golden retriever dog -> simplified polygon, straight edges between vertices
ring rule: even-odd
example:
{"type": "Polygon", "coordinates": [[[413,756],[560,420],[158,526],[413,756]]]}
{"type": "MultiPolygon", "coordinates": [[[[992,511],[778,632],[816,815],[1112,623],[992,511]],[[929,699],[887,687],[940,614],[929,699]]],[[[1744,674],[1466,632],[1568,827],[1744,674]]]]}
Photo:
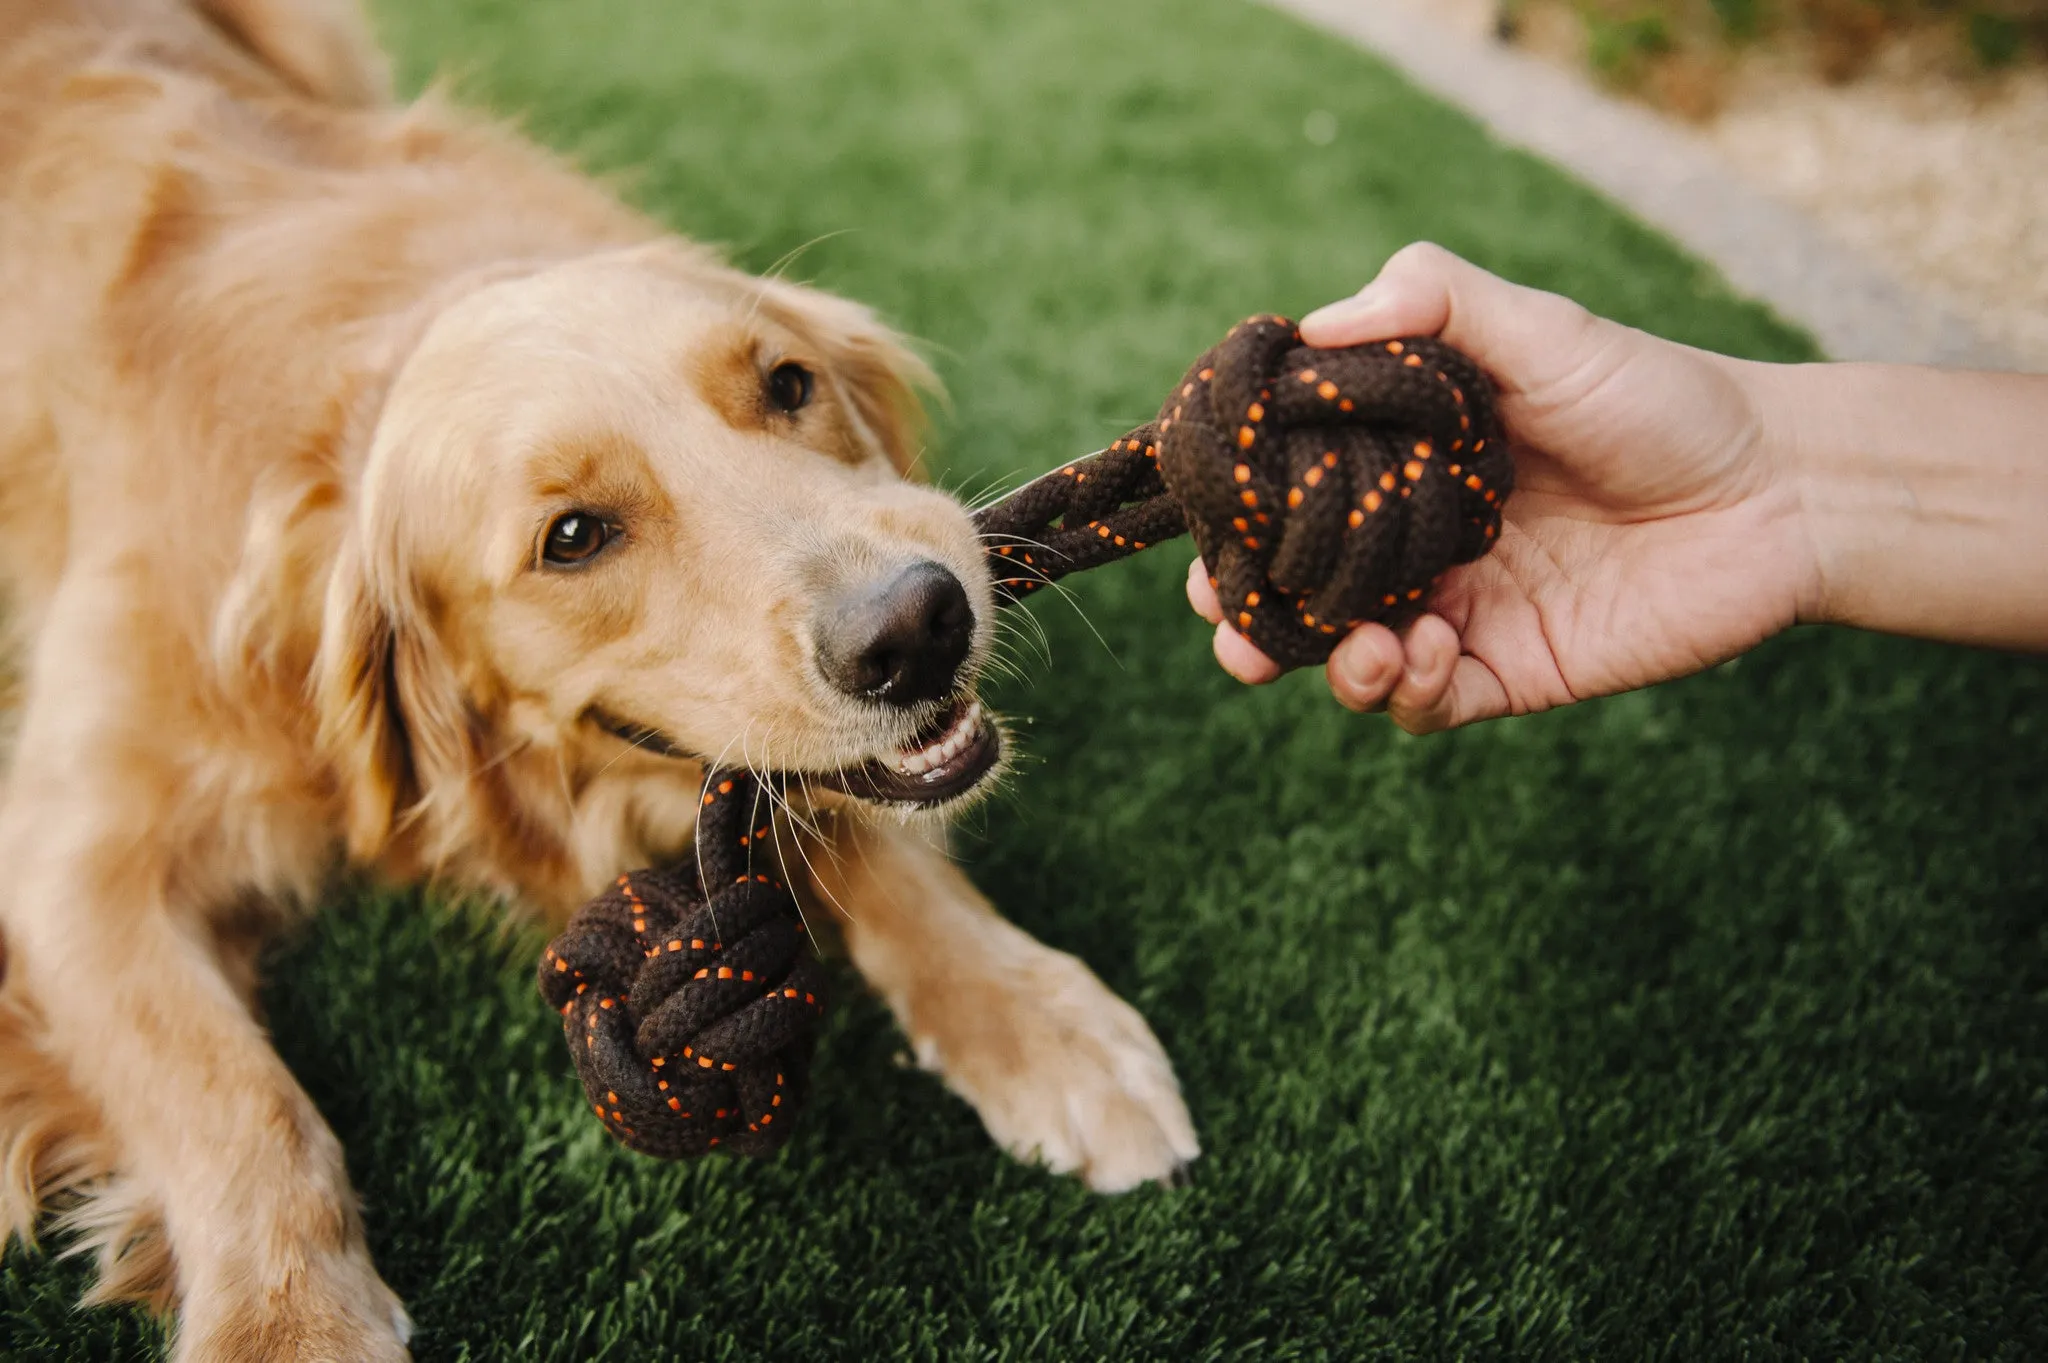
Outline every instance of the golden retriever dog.
{"type": "Polygon", "coordinates": [[[96,1294],[176,1304],[180,1360],[403,1358],[409,1324],[370,1261],[337,1140],[273,1051],[254,1009],[257,950],[346,860],[384,877],[483,889],[559,917],[619,873],[686,849],[705,761],[836,776],[841,789],[782,824],[812,911],[838,920],[849,959],[893,1009],[918,1058],[975,1108],[1000,1145],[1110,1191],[1165,1177],[1198,1151],[1169,1063],[1144,1022],[1084,967],[1002,921],[943,854],[943,814],[987,786],[1003,743],[974,686],[992,642],[993,594],[974,529],[958,502],[912,479],[919,361],[861,306],[726,267],[509,132],[435,102],[389,104],[384,64],[351,0],[0,0],[0,561],[16,682],[0,827],[0,1218],[25,1237],[53,1203],[102,1269],[96,1294]]]}

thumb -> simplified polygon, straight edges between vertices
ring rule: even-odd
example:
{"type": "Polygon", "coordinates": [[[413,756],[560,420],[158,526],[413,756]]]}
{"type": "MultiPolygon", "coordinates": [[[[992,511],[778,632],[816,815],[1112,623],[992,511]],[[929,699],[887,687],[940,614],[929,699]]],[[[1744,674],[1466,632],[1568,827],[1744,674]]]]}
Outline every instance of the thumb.
{"type": "Polygon", "coordinates": [[[1342,347],[1407,336],[1435,335],[1470,356],[1512,393],[1537,387],[1573,363],[1603,323],[1579,305],[1563,297],[1508,282],[1433,244],[1420,243],[1404,248],[1389,260],[1376,280],[1356,295],[1311,312],[1299,325],[1304,342],[1318,347],[1342,347]]]}

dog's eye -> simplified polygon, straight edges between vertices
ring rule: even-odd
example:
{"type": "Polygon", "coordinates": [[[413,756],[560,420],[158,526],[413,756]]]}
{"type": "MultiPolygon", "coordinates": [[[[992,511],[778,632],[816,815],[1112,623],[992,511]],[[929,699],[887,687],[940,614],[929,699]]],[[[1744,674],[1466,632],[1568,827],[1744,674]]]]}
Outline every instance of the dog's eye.
{"type": "Polygon", "coordinates": [[[543,546],[543,559],[551,564],[579,565],[593,558],[611,539],[614,530],[599,517],[587,512],[575,511],[560,516],[548,527],[543,546]]]}
{"type": "Polygon", "coordinates": [[[783,412],[794,413],[810,403],[814,390],[814,378],[810,370],[795,362],[786,362],[776,366],[768,375],[768,394],[774,405],[783,412]]]}

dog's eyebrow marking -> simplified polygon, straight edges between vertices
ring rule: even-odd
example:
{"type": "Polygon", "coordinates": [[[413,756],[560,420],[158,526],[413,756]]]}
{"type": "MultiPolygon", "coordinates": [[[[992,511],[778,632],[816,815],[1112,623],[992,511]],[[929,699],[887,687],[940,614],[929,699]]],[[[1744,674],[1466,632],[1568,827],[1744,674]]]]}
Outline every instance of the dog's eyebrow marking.
{"type": "Polygon", "coordinates": [[[646,450],[636,441],[620,433],[607,431],[561,439],[541,448],[528,462],[528,484],[535,499],[547,503],[575,503],[596,511],[665,515],[671,510],[646,450]]]}
{"type": "Polygon", "coordinates": [[[819,360],[805,349],[783,354],[765,349],[761,339],[741,323],[726,323],[692,345],[681,363],[686,377],[700,397],[735,431],[789,435],[817,452],[846,463],[859,464],[866,456],[866,449],[848,427],[838,404],[831,400],[832,383],[819,360]],[[817,395],[800,428],[770,406],[766,393],[764,362],[791,360],[804,365],[817,375],[817,395]]]}
{"type": "Polygon", "coordinates": [[[763,432],[771,428],[771,413],[766,401],[761,370],[760,342],[747,328],[728,322],[691,344],[680,364],[693,390],[730,427],[738,431],[763,432]]]}

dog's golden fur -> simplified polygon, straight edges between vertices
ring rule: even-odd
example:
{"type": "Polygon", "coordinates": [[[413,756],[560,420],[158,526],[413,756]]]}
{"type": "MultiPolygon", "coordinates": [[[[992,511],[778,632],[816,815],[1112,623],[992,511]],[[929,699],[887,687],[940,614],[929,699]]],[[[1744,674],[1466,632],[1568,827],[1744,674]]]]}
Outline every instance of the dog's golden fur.
{"type": "MultiPolygon", "coordinates": [[[[384,64],[351,0],[0,0],[0,567],[18,681],[0,823],[0,1225],[27,1237],[53,1200],[102,1267],[99,1293],[177,1304],[181,1359],[401,1358],[405,1316],[370,1264],[336,1140],[270,1048],[252,1011],[258,946],[346,857],[394,879],[437,877],[561,913],[623,868],[675,853],[689,838],[699,768],[627,745],[591,716],[625,713],[697,752],[801,771],[852,764],[910,741],[914,720],[823,686],[809,656],[809,612],[850,576],[928,557],[965,583],[978,620],[968,671],[986,658],[993,600],[971,525],[957,503],[909,478],[920,364],[862,308],[798,286],[744,276],[661,229],[514,135],[434,101],[390,106],[384,64]],[[593,509],[626,527],[626,547],[579,572],[540,571],[538,537],[568,508],[593,509]],[[765,401],[762,375],[787,360],[816,373],[816,398],[794,413],[765,401]]],[[[849,956],[893,1007],[920,1057],[973,1104],[1002,1144],[1111,1189],[1164,1175],[1196,1149],[1169,1065],[1142,1021],[1081,966],[1001,921],[944,856],[935,832],[842,800],[805,819],[813,907],[840,916],[849,956]]]]}

